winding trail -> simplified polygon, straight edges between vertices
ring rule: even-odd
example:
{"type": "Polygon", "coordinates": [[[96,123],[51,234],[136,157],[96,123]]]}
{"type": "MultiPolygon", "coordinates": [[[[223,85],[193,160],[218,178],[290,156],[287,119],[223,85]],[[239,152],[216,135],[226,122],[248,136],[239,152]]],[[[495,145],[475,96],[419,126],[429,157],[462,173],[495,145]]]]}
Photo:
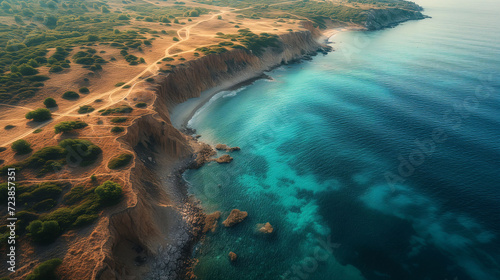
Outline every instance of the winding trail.
{"type": "MultiPolygon", "coordinates": [[[[128,81],[123,85],[130,85],[130,88],[126,94],[115,100],[112,95],[124,89],[122,86],[97,95],[92,99],[79,102],[68,108],[62,113],[54,113],[52,119],[29,129],[29,130],[22,134],[5,142],[0,144],[0,146],[6,146],[19,139],[21,139],[31,134],[36,130],[44,127],[53,122],[65,117],[71,116],[72,117],[77,116],[81,117],[83,115],[77,115],[72,113],[80,107],[94,103],[95,100],[100,99],[107,98],[111,104],[106,104],[95,109],[90,115],[95,115],[100,110],[111,106],[127,98],[137,84],[143,82],[143,78],[158,74],[159,68],[158,63],[162,61],[164,58],[172,56],[170,52],[173,48],[190,39],[190,33],[191,29],[205,22],[213,20],[220,16],[230,12],[236,12],[255,8],[252,6],[239,9],[233,9],[229,7],[224,7],[210,6],[212,10],[218,10],[219,12],[214,14],[208,19],[201,20],[177,30],[179,40],[165,49],[165,56],[149,64],[144,70],[128,81]]],[[[282,5],[302,1],[300,0],[284,2],[268,5],[273,6],[282,5]]],[[[3,106],[16,107],[28,110],[33,110],[32,108],[10,105],[6,105],[2,104],[3,106]]],[[[176,55],[184,53],[192,52],[196,49],[189,50],[178,53],[176,55]]],[[[153,5],[159,5],[159,4],[146,0],[143,1],[153,5]]]]}
{"type": "MultiPolygon", "coordinates": [[[[112,104],[107,104],[95,109],[90,115],[95,115],[100,110],[111,106],[121,101],[129,95],[138,83],[143,82],[141,78],[157,74],[159,70],[158,66],[158,62],[161,62],[164,58],[172,56],[170,50],[182,43],[190,39],[190,30],[200,24],[214,19],[220,15],[227,13],[227,11],[222,11],[222,12],[214,14],[209,18],[204,20],[201,20],[188,26],[182,28],[177,31],[179,37],[179,41],[169,46],[165,51],[165,56],[149,64],[144,70],[128,81],[124,84],[131,86],[126,95],[118,99],[114,100],[112,95],[124,89],[122,87],[118,87],[112,90],[96,95],[92,99],[79,102],[68,108],[64,112],[52,114],[54,117],[50,120],[31,128],[24,133],[1,144],[0,146],[7,146],[16,140],[21,139],[31,134],[36,130],[44,127],[51,123],[65,117],[72,116],[77,116],[81,117],[82,115],[71,114],[81,106],[92,104],[97,99],[107,98],[112,104]],[[180,36],[183,31],[185,36],[180,36]]],[[[1,104],[4,106],[21,108],[28,110],[33,110],[32,108],[10,105],[1,104]]],[[[175,54],[187,53],[195,50],[195,49],[190,50],[175,54]]]]}

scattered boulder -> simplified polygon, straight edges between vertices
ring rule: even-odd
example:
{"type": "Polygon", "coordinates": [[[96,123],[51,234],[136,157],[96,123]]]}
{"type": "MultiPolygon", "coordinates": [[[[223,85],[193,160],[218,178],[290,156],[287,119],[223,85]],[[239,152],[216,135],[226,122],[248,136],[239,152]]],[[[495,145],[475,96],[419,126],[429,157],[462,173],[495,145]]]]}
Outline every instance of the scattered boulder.
{"type": "Polygon", "coordinates": [[[237,224],[242,222],[248,215],[249,214],[245,211],[241,211],[238,209],[233,209],[228,217],[224,222],[223,220],[223,225],[226,227],[231,227],[237,224]]]}
{"type": "Polygon", "coordinates": [[[229,147],[228,145],[222,144],[217,144],[216,147],[217,150],[224,150],[228,152],[237,151],[241,150],[240,149],[240,147],[229,147]]]}
{"type": "Polygon", "coordinates": [[[238,257],[237,254],[231,251],[229,254],[229,257],[231,262],[235,262],[236,261],[238,257]]]}
{"type": "Polygon", "coordinates": [[[215,232],[215,231],[217,227],[217,223],[221,215],[221,211],[217,211],[215,212],[205,216],[205,222],[203,230],[203,233],[207,233],[209,231],[215,232]]]}
{"type": "Polygon", "coordinates": [[[274,230],[274,229],[270,223],[268,222],[264,224],[259,223],[258,225],[257,223],[257,228],[259,232],[266,234],[271,234],[274,230]]]}
{"type": "Polygon", "coordinates": [[[229,163],[234,159],[229,155],[224,155],[214,160],[217,162],[220,163],[229,163]]]}

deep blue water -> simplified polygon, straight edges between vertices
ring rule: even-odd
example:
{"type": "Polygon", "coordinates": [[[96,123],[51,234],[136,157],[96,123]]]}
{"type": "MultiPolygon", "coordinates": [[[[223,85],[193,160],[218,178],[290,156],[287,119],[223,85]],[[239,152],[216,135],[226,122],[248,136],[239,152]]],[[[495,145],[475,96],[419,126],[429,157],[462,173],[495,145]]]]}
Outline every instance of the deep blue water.
{"type": "Polygon", "coordinates": [[[250,214],[243,223],[228,229],[221,226],[200,245],[195,255],[200,261],[195,270],[200,279],[350,279],[419,279],[500,280],[500,38],[498,34],[500,3],[492,0],[470,1],[417,1],[433,19],[404,23],[396,28],[373,32],[345,32],[331,39],[336,51],[308,62],[279,68],[269,73],[273,81],[261,80],[241,90],[218,94],[196,114],[189,124],[202,135],[201,140],[211,144],[223,143],[241,147],[241,151],[231,153],[235,161],[226,165],[210,163],[200,169],[186,172],[185,177],[191,186],[190,190],[201,202],[207,213],[220,210],[224,220],[234,207],[250,214]],[[256,232],[256,224],[270,222],[276,231],[266,236],[256,232]],[[228,256],[229,251],[237,252],[239,259],[231,265],[228,256]]]}

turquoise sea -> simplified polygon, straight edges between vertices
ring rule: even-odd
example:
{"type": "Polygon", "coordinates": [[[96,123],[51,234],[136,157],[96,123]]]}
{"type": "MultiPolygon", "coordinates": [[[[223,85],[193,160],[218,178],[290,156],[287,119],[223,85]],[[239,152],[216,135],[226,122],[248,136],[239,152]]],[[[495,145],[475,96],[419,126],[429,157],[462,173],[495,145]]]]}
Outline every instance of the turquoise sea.
{"type": "Polygon", "coordinates": [[[190,186],[190,192],[199,199],[206,212],[221,211],[223,220],[234,207],[248,212],[249,218],[233,228],[220,227],[197,246],[194,256],[200,260],[194,272],[203,280],[256,279],[308,279],[321,280],[348,279],[401,280],[452,279],[499,280],[500,276],[500,38],[500,2],[493,0],[466,1],[462,0],[419,0],[430,19],[404,23],[394,28],[372,32],[343,32],[330,39],[335,52],[299,64],[283,66],[268,73],[274,80],[260,80],[240,90],[220,92],[196,113],[189,125],[202,135],[201,140],[211,144],[221,143],[241,147],[241,151],[232,153],[234,162],[224,165],[210,163],[198,170],[187,171],[184,176],[190,186]],[[271,235],[257,233],[255,224],[269,222],[275,229],[271,235]],[[232,264],[227,256],[231,250],[238,255],[238,260],[232,264]]]}

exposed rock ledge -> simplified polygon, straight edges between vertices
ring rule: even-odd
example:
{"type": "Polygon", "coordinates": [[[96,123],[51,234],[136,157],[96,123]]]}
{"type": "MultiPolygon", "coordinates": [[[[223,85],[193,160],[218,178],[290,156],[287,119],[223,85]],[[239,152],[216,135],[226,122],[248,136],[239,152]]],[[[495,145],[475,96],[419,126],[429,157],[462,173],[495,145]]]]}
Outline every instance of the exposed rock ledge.
{"type": "Polygon", "coordinates": [[[418,20],[428,18],[428,16],[423,15],[420,11],[399,9],[395,8],[389,9],[372,9],[366,12],[367,16],[367,19],[365,23],[365,27],[369,30],[376,30],[395,26],[400,23],[405,22],[411,20],[418,20]]]}
{"type": "Polygon", "coordinates": [[[264,224],[257,224],[257,228],[259,232],[266,234],[271,234],[274,230],[274,229],[270,223],[268,222],[264,224]]]}
{"type": "Polygon", "coordinates": [[[239,151],[241,150],[240,147],[229,147],[228,145],[222,144],[217,144],[215,148],[218,150],[224,150],[228,152],[239,151]]]}
{"type": "Polygon", "coordinates": [[[246,217],[247,219],[248,213],[245,211],[241,211],[238,209],[233,209],[228,217],[223,223],[224,226],[227,227],[231,227],[242,222],[246,217]]]}

